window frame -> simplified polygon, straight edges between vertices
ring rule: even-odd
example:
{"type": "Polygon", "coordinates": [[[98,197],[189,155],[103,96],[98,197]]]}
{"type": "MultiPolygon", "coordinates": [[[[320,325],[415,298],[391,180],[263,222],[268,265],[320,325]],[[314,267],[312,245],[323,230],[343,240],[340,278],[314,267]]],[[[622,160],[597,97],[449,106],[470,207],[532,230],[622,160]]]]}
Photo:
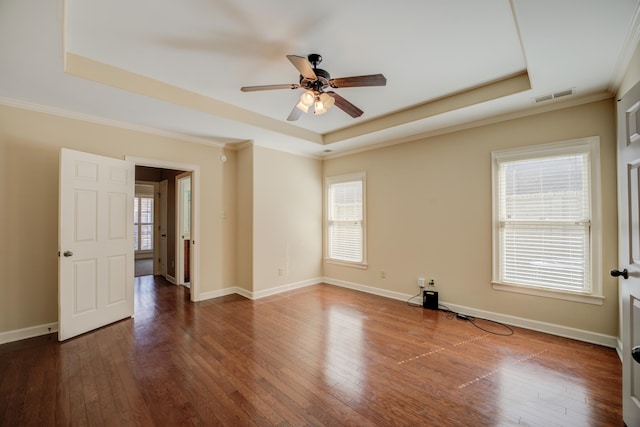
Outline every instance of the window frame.
{"type": "Polygon", "coordinates": [[[590,137],[551,143],[497,151],[491,152],[492,189],[492,287],[496,290],[513,292],[579,302],[602,305],[604,300],[602,284],[602,242],[600,178],[600,160],[599,137],[590,137]],[[589,157],[590,208],[589,253],[591,287],[590,291],[576,291],[531,285],[516,284],[505,282],[501,276],[502,271],[501,222],[499,216],[500,211],[499,184],[499,165],[505,162],[550,157],[573,154],[586,153],[589,157]]]}
{"type": "Polygon", "coordinates": [[[367,213],[366,202],[367,198],[366,193],[366,172],[357,172],[348,174],[326,177],[325,180],[325,189],[324,193],[325,199],[325,226],[324,239],[325,255],[324,260],[328,263],[357,268],[368,269],[367,256],[367,213]],[[362,218],[361,222],[362,232],[362,261],[358,262],[329,257],[330,247],[331,215],[330,195],[331,185],[349,182],[361,181],[362,185],[362,218]]]}

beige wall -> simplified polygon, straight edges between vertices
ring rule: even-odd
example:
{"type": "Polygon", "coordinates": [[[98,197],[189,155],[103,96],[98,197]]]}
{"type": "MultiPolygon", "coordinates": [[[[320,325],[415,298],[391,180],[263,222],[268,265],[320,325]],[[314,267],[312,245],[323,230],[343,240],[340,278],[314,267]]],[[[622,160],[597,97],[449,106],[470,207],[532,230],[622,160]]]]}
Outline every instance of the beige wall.
{"type": "Polygon", "coordinates": [[[247,146],[237,152],[237,171],[236,176],[237,192],[236,207],[237,211],[236,250],[236,270],[237,286],[249,291],[253,288],[253,201],[254,194],[253,181],[253,145],[247,143],[247,146]]]}
{"type": "Polygon", "coordinates": [[[324,263],[324,275],[330,278],[407,294],[417,294],[417,277],[435,278],[442,301],[478,309],[615,336],[617,332],[617,281],[608,276],[609,269],[617,263],[617,232],[614,100],[606,100],[595,103],[500,123],[324,161],[324,176],[331,176],[362,171],[367,173],[368,269],[364,270],[324,263]],[[603,285],[606,298],[602,306],[544,298],[493,290],[491,284],[491,172],[490,153],[495,150],[593,136],[600,136],[601,151],[603,223],[603,285]],[[380,271],[385,271],[386,279],[380,277],[380,271]]]}
{"type": "Polygon", "coordinates": [[[254,292],[320,277],[322,276],[322,166],[321,161],[256,146],[254,150],[254,209],[253,250],[254,292]]]}
{"type": "MultiPolygon", "coordinates": [[[[218,212],[218,217],[222,218],[222,237],[224,244],[223,261],[222,259],[223,287],[225,288],[232,287],[237,285],[237,237],[236,233],[237,229],[237,202],[238,198],[237,191],[237,152],[227,149],[223,151],[228,161],[223,163],[223,203],[221,212],[218,212]]],[[[217,213],[205,213],[205,218],[208,218],[217,213]]]]}
{"type": "Polygon", "coordinates": [[[9,329],[10,319],[9,306],[11,297],[15,298],[8,279],[8,259],[10,251],[10,246],[8,243],[8,235],[10,227],[8,213],[9,215],[8,202],[9,165],[8,154],[8,144],[5,143],[6,138],[0,130],[0,270],[2,277],[0,280],[0,331],[5,331],[9,329]]]}
{"type": "Polygon", "coordinates": [[[230,190],[223,184],[223,172],[219,156],[223,153],[220,148],[50,115],[8,107],[0,107],[0,201],[0,218],[4,256],[0,257],[2,276],[0,283],[0,332],[57,322],[58,159],[60,147],[64,147],[122,159],[127,155],[195,165],[199,165],[201,173],[201,240],[198,244],[201,256],[200,292],[219,290],[232,279],[224,277],[228,270],[223,268],[224,254],[230,242],[223,239],[221,220],[216,213],[223,210],[224,192],[230,190]]]}

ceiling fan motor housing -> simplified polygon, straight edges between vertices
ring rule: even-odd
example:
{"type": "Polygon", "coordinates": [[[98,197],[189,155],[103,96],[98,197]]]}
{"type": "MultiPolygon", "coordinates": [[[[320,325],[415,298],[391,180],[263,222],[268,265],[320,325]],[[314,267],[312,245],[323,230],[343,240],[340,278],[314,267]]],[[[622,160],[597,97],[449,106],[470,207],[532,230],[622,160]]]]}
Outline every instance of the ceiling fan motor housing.
{"type": "Polygon", "coordinates": [[[322,56],[318,54],[314,53],[307,55],[308,62],[314,65],[313,66],[315,69],[317,66],[318,63],[319,65],[322,61],[322,56]]]}
{"type": "Polygon", "coordinates": [[[330,86],[329,82],[331,78],[330,74],[325,70],[317,68],[313,68],[317,78],[316,80],[312,80],[300,75],[300,85],[305,88],[316,91],[321,92],[325,88],[330,86]]]}

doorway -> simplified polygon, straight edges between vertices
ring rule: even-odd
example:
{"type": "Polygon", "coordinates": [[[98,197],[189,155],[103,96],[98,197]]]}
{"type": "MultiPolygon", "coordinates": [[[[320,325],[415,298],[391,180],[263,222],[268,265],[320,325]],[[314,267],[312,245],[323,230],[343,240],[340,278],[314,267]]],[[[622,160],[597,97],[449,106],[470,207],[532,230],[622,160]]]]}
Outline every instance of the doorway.
{"type": "MultiPolygon", "coordinates": [[[[158,252],[156,256],[157,268],[153,273],[158,274],[165,274],[168,281],[177,285],[184,284],[184,268],[186,264],[189,275],[188,284],[192,301],[199,301],[200,289],[198,281],[199,273],[199,253],[194,248],[195,243],[198,239],[199,233],[199,181],[200,173],[198,165],[194,165],[155,159],[126,156],[125,159],[134,162],[136,166],[140,166],[172,172],[172,177],[167,179],[165,184],[161,183],[166,179],[156,179],[160,183],[158,211],[165,209],[165,205],[161,195],[166,191],[167,196],[165,200],[171,199],[171,192],[172,183],[177,181],[176,176],[189,175],[189,204],[188,211],[190,215],[188,243],[188,260],[182,263],[183,273],[179,273],[181,264],[178,258],[178,244],[185,244],[178,229],[174,229],[176,233],[172,236],[171,229],[165,223],[165,228],[161,230],[158,226],[162,227],[163,221],[161,212],[159,213],[160,221],[155,227],[159,237],[158,252]],[[174,247],[175,249],[173,264],[171,260],[174,247]],[[169,255],[163,255],[166,251],[169,255]]],[[[168,224],[175,223],[179,212],[169,206],[165,217],[168,224]]],[[[176,187],[175,194],[179,194],[176,187]]]]}
{"type": "MultiPolygon", "coordinates": [[[[135,179],[134,207],[134,253],[135,257],[134,270],[134,276],[139,277],[145,275],[154,275],[159,269],[157,265],[159,259],[158,255],[159,235],[156,225],[159,218],[158,196],[159,190],[159,183],[155,181],[150,181],[135,179]]],[[[135,175],[139,175],[137,170],[135,175]]]]}

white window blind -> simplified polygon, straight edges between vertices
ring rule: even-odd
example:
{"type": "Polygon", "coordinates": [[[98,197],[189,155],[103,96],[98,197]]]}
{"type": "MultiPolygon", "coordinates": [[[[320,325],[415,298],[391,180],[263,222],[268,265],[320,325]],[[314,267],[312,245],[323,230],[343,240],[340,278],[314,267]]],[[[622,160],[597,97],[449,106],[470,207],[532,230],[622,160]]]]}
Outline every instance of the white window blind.
{"type": "Polygon", "coordinates": [[[497,176],[498,215],[499,273],[498,282],[553,289],[563,291],[590,293],[592,289],[591,254],[591,204],[590,155],[588,147],[565,153],[548,152],[530,153],[524,158],[496,158],[497,176]]]}
{"type": "Polygon", "coordinates": [[[136,196],[134,199],[134,251],[146,251],[153,250],[153,221],[154,201],[153,197],[136,196]]]}
{"type": "Polygon", "coordinates": [[[327,255],[328,259],[357,263],[364,263],[364,175],[329,178],[327,182],[327,255]]]}

